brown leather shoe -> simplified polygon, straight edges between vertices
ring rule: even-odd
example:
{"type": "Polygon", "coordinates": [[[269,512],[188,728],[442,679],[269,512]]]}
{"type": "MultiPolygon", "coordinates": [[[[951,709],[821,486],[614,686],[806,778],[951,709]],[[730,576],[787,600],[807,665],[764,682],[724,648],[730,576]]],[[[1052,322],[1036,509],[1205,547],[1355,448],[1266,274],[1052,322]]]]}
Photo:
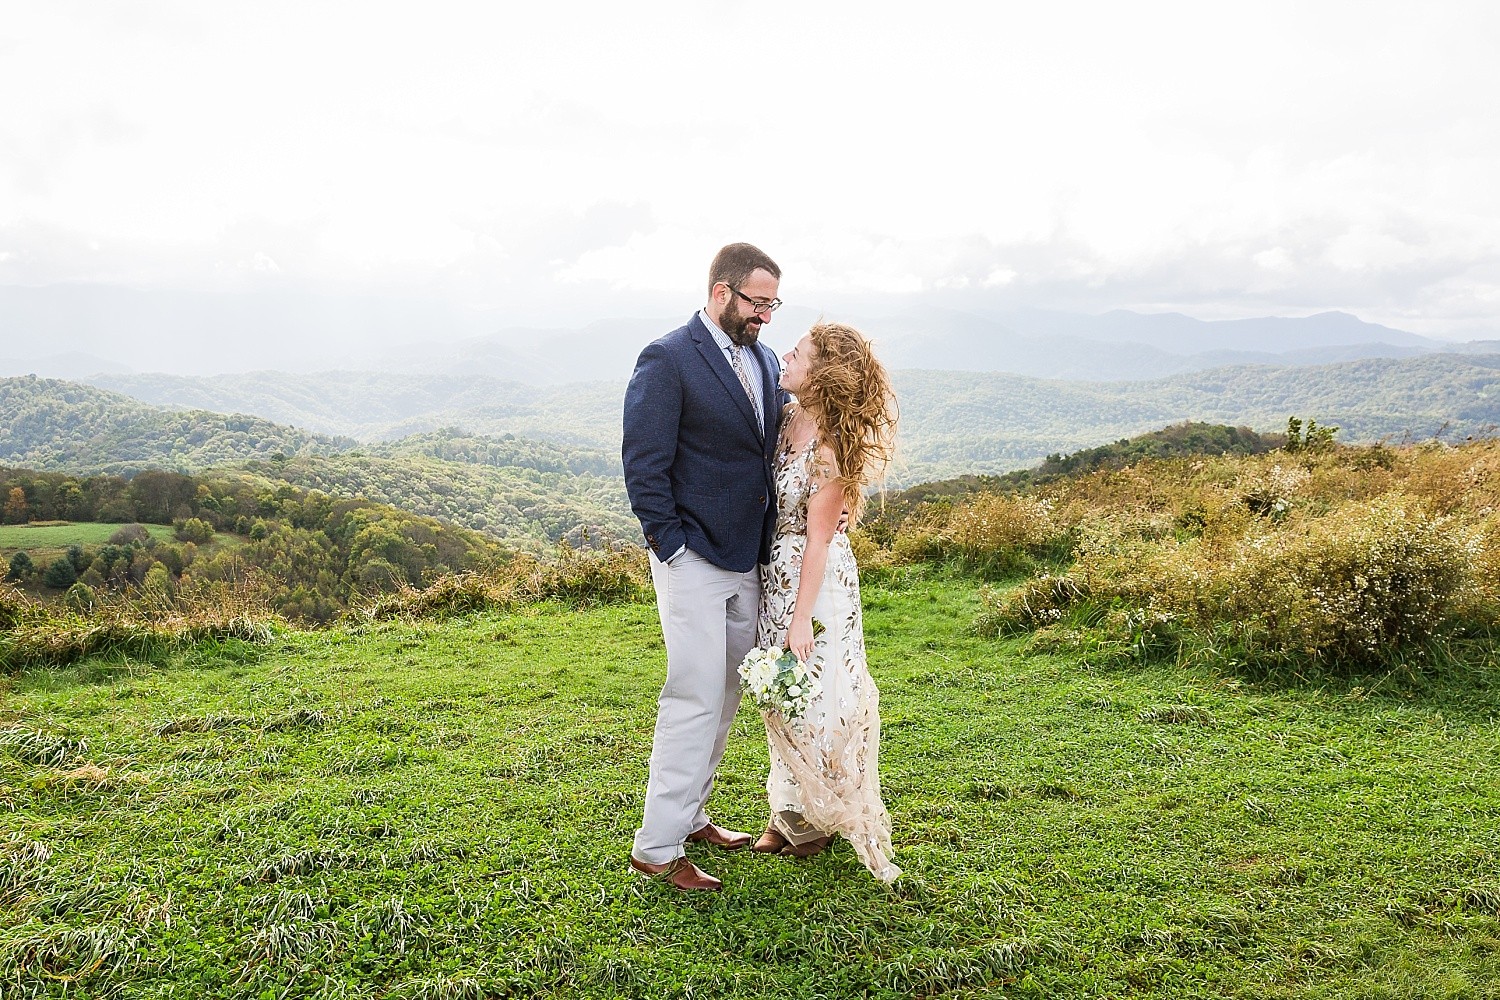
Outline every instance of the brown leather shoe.
{"type": "Polygon", "coordinates": [[[781,854],[799,858],[811,857],[828,848],[834,838],[830,835],[816,838],[799,845],[789,844],[782,849],[781,854]]]}
{"type": "Polygon", "coordinates": [[[750,834],[719,827],[710,822],[701,828],[689,834],[686,839],[687,842],[705,842],[725,850],[738,850],[750,845],[753,839],[750,834]]]}
{"type": "Polygon", "coordinates": [[[722,887],[722,881],[704,872],[683,856],[665,864],[652,864],[638,860],[632,855],[629,861],[631,868],[648,877],[659,877],[678,890],[687,891],[701,890],[710,891],[719,891],[722,887]]]}
{"type": "Polygon", "coordinates": [[[751,848],[755,852],[771,854],[775,854],[781,851],[788,845],[788,840],[773,827],[768,826],[764,832],[751,848]]]}

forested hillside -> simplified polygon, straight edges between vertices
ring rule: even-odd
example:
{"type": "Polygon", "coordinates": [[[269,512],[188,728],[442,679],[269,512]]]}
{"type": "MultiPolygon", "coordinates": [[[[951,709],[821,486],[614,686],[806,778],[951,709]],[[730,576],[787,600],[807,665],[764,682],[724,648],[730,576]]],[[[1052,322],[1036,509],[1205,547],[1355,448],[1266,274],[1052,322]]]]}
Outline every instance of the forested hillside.
{"type": "Polygon", "coordinates": [[[42,592],[64,590],[78,581],[85,587],[85,604],[111,590],[147,585],[154,566],[161,566],[155,586],[164,596],[183,589],[222,588],[248,590],[284,615],[309,620],[328,620],[354,596],[429,583],[443,574],[491,565],[507,557],[507,549],[486,535],[366,499],[342,499],[242,471],[222,471],[195,477],[162,470],[143,472],[130,479],[113,475],[84,476],[0,467],[0,490],[7,522],[47,521],[114,522],[123,526],[104,546],[76,544],[42,563],[24,542],[3,551],[10,581],[42,592]],[[161,543],[140,528],[139,523],[176,525],[176,542],[161,543]]]}
{"type": "Polygon", "coordinates": [[[452,427],[362,446],[359,451],[365,454],[394,458],[421,456],[468,464],[603,476],[621,476],[621,461],[618,449],[612,451],[560,445],[554,442],[523,438],[508,433],[497,436],[467,433],[452,427]]]}
{"type": "Polygon", "coordinates": [[[415,455],[388,457],[350,455],[327,457],[310,457],[282,462],[255,462],[250,467],[256,474],[342,497],[361,496],[423,515],[442,518],[491,535],[519,548],[534,549],[564,540],[578,547],[639,540],[640,527],[631,513],[621,477],[469,464],[415,455]]]}
{"type": "Polygon", "coordinates": [[[974,493],[1011,492],[1097,471],[1120,469],[1145,459],[1157,460],[1195,456],[1242,455],[1262,454],[1286,445],[1287,434],[1261,434],[1246,428],[1195,422],[1184,422],[1141,435],[1074,452],[1049,454],[1039,465],[998,475],[970,474],[929,482],[887,493],[880,504],[867,512],[866,527],[882,537],[891,537],[906,515],[920,504],[946,498],[950,500],[974,493]]]}
{"type": "Polygon", "coordinates": [[[25,377],[0,380],[0,463],[47,469],[127,473],[148,467],[188,471],[239,461],[256,456],[331,454],[354,447],[357,442],[276,424],[262,417],[191,410],[170,410],[148,405],[119,393],[65,381],[25,377]]]}
{"type": "Polygon", "coordinates": [[[154,374],[100,375],[89,381],[153,404],[251,412],[278,421],[326,433],[348,435],[368,441],[391,439],[458,426],[471,433],[518,436],[617,452],[624,381],[537,386],[486,376],[420,375],[339,371],[310,375],[266,371],[246,374],[203,377],[154,374]]]}
{"type": "MultiPolygon", "coordinates": [[[[1487,434],[1500,420],[1500,356],[1439,354],[1406,359],[1370,359],[1312,367],[1238,366],[1137,382],[1064,382],[995,373],[907,370],[894,373],[902,411],[899,459],[890,483],[901,486],[966,474],[998,474],[1029,465],[1050,454],[1081,449],[1191,419],[1277,432],[1292,413],[1342,427],[1342,441],[1425,439],[1441,432],[1450,438],[1487,434]]],[[[97,380],[156,402],[248,410],[321,431],[372,439],[460,426],[467,434],[514,435],[617,455],[623,382],[531,387],[491,379],[334,372],[309,377],[260,372],[242,387],[236,375],[199,379],[158,376],[108,376],[97,380]]]]}
{"type": "MultiPolygon", "coordinates": [[[[479,530],[521,549],[538,550],[561,540],[584,546],[636,540],[639,530],[625,498],[618,454],[540,441],[466,434],[451,428],[361,447],[354,440],[314,435],[257,418],[227,417],[202,411],[169,411],[88,386],[47,380],[1,379],[0,463],[75,473],[130,473],[145,468],[183,472],[224,471],[248,461],[255,476],[343,498],[363,498],[479,530]]],[[[102,521],[151,520],[130,510],[104,503],[102,521]]],[[[54,516],[90,520],[75,512],[54,516]]]]}
{"type": "Polygon", "coordinates": [[[1422,440],[1442,433],[1449,440],[1491,434],[1500,423],[1500,356],[1433,355],[1402,360],[1376,359],[1302,368],[1240,366],[1144,382],[1096,383],[1048,382],[1012,376],[947,372],[901,372],[896,376],[903,417],[901,447],[906,465],[895,479],[902,485],[968,473],[1001,473],[1055,453],[1080,449],[1186,420],[1232,424],[1270,433],[1284,429],[1288,415],[1299,414],[1342,429],[1340,440],[1355,442],[1422,440]]]}

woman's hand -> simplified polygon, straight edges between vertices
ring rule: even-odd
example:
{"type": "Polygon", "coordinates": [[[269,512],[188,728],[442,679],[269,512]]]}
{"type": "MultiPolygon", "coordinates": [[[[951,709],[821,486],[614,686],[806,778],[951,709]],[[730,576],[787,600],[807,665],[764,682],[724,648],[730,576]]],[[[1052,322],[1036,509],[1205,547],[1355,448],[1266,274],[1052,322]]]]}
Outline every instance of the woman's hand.
{"type": "Polygon", "coordinates": [[[801,662],[806,663],[811,659],[814,646],[814,632],[810,619],[804,620],[795,613],[787,635],[787,647],[801,662]]]}

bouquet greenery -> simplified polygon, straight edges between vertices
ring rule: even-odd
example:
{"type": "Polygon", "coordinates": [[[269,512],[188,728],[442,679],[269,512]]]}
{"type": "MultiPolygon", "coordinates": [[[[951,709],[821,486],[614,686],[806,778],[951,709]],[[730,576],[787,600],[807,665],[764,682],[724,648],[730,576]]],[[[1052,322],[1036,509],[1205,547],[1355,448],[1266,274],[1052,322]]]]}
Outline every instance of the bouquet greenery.
{"type": "Polygon", "coordinates": [[[797,720],[805,714],[812,699],[821,695],[821,682],[811,675],[810,666],[798,659],[787,649],[756,647],[748,653],[738,668],[742,688],[760,708],[777,712],[789,722],[797,720]]]}

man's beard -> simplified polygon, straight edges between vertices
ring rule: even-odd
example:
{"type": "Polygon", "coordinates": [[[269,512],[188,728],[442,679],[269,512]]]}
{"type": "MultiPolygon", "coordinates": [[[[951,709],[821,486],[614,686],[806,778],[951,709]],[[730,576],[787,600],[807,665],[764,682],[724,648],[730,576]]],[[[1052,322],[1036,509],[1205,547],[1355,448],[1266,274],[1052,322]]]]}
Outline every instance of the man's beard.
{"type": "Polygon", "coordinates": [[[732,299],[720,317],[719,325],[735,346],[744,347],[754,345],[758,340],[760,323],[757,319],[752,327],[753,316],[747,316],[739,312],[738,302],[732,299]]]}

